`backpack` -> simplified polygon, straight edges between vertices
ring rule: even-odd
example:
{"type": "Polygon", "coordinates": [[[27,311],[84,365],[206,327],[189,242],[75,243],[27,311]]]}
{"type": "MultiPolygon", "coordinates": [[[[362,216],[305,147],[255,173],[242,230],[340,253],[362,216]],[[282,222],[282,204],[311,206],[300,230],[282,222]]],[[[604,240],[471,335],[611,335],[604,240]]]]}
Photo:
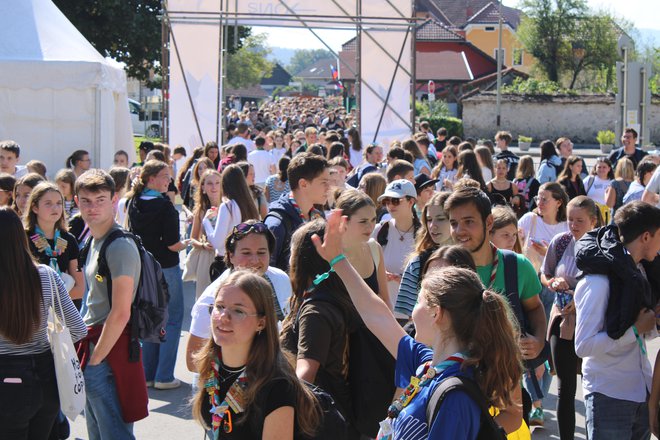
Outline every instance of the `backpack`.
{"type": "Polygon", "coordinates": [[[368,163],[365,163],[357,168],[354,174],[348,179],[346,183],[352,187],[357,188],[363,176],[368,173],[378,171],[376,167],[368,163]]]}
{"type": "Polygon", "coordinates": [[[463,391],[477,404],[481,411],[480,426],[476,440],[507,440],[507,435],[503,428],[498,425],[490,414],[488,401],[479,387],[474,381],[465,377],[457,376],[453,376],[442,380],[436,387],[432,393],[427,404],[426,411],[426,416],[429,432],[434,421],[446,396],[452,391],[459,390],[463,391]]]}
{"type": "Polygon", "coordinates": [[[280,211],[276,210],[270,210],[262,221],[265,225],[267,218],[272,217],[278,219],[285,229],[284,240],[280,249],[280,253],[276,256],[276,260],[274,266],[284,271],[288,271],[289,264],[290,244],[293,232],[293,227],[291,219],[288,215],[284,214],[280,211]],[[289,253],[284,251],[289,250],[289,253]]]}
{"type": "MultiPolygon", "coordinates": [[[[129,358],[129,362],[138,362],[140,358],[140,341],[156,343],[164,342],[165,336],[165,329],[168,319],[168,306],[169,298],[168,287],[160,265],[153,255],[145,249],[139,237],[122,229],[116,229],[110,233],[101,246],[97,262],[98,268],[97,276],[107,279],[108,300],[112,308],[112,278],[106,258],[107,247],[115,240],[123,237],[130,238],[134,242],[140,255],[141,267],[141,272],[135,297],[131,305],[129,358]]],[[[81,251],[79,258],[79,267],[81,270],[85,263],[91,247],[91,236],[81,251]]]]}
{"type": "Polygon", "coordinates": [[[347,437],[348,425],[344,417],[339,410],[332,396],[316,385],[303,381],[304,385],[312,392],[319,403],[323,413],[323,419],[313,437],[309,437],[299,433],[294,434],[294,440],[311,440],[312,438],[318,440],[333,440],[342,439],[347,437]]]}
{"type": "MultiPolygon", "coordinates": [[[[396,390],[392,379],[395,373],[395,360],[375,336],[367,328],[360,318],[356,315],[353,319],[346,318],[346,322],[355,325],[349,332],[349,357],[348,378],[351,388],[350,398],[351,402],[350,418],[355,428],[362,434],[372,438],[377,436],[380,422],[386,413],[396,390]]],[[[322,291],[316,291],[314,295],[305,299],[298,310],[292,330],[297,342],[299,318],[303,305],[312,301],[323,301],[334,305],[342,310],[333,294],[322,291]]]]}

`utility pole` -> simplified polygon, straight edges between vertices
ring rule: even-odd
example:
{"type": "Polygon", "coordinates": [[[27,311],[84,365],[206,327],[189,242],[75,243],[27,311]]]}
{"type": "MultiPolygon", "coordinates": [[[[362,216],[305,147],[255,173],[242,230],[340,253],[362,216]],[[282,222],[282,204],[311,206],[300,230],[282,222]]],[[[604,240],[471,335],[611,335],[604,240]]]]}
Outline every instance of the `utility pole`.
{"type": "Polygon", "coordinates": [[[502,0],[499,0],[499,21],[498,40],[497,63],[497,84],[496,107],[496,124],[499,130],[501,123],[501,97],[502,75],[502,67],[503,63],[502,56],[502,34],[503,28],[502,5],[502,0]]]}

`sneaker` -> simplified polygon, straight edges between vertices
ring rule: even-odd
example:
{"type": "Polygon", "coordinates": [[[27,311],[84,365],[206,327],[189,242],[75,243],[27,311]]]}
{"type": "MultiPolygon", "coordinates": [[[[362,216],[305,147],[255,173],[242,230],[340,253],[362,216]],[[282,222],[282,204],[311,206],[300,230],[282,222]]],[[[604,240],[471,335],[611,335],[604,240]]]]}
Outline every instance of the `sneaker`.
{"type": "Polygon", "coordinates": [[[149,389],[150,388],[154,387],[154,383],[156,383],[152,380],[153,381],[146,381],[146,385],[149,389]]]}
{"type": "Polygon", "coordinates": [[[165,390],[174,389],[180,387],[181,385],[181,381],[175,378],[173,381],[169,382],[157,382],[157,380],[154,384],[154,389],[165,390]]]}
{"type": "Polygon", "coordinates": [[[538,407],[533,410],[530,414],[530,426],[538,426],[542,427],[544,424],[544,415],[542,407],[538,407]]]}

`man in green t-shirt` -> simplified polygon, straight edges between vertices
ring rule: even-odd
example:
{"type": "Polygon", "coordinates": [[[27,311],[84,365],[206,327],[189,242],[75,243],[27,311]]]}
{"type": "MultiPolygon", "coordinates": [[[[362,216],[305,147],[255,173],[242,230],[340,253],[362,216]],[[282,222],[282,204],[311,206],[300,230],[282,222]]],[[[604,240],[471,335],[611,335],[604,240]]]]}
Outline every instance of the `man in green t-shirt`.
{"type": "MultiPolygon", "coordinates": [[[[444,208],[449,217],[452,237],[455,243],[469,250],[477,267],[477,271],[484,285],[501,293],[505,293],[505,280],[504,259],[502,253],[490,243],[490,234],[493,223],[490,200],[484,192],[474,187],[464,186],[454,191],[445,203],[444,208]]],[[[523,360],[537,358],[545,345],[546,321],[544,309],[539,297],[542,287],[535,270],[531,263],[522,255],[517,255],[518,291],[524,313],[533,333],[524,335],[519,342],[523,360]]]]}

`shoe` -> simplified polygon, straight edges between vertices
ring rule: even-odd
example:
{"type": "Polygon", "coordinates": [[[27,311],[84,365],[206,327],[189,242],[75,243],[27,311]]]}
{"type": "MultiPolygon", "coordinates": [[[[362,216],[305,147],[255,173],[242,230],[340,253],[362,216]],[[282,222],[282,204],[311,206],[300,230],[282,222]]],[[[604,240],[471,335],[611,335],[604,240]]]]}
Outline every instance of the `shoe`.
{"type": "Polygon", "coordinates": [[[173,381],[169,382],[158,382],[156,381],[153,385],[155,389],[164,390],[174,389],[180,387],[181,385],[181,381],[175,378],[173,381]]]}
{"type": "Polygon", "coordinates": [[[544,426],[544,415],[542,407],[538,407],[533,410],[530,414],[530,419],[529,417],[530,425],[531,426],[540,426],[540,427],[544,426]]]}
{"type": "Polygon", "coordinates": [[[146,385],[149,389],[150,388],[154,387],[154,383],[156,383],[152,380],[153,381],[146,381],[146,385]]]}

